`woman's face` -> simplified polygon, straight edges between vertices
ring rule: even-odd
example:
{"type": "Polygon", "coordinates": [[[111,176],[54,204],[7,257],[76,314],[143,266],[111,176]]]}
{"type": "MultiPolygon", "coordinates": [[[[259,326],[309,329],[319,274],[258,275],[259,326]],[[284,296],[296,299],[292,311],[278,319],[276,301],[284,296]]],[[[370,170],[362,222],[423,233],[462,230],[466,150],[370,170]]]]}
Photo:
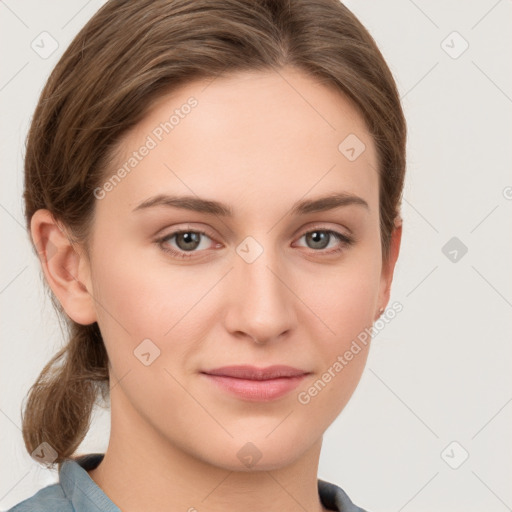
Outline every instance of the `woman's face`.
{"type": "Polygon", "coordinates": [[[352,395],[367,359],[368,342],[353,341],[375,321],[379,308],[386,306],[391,274],[382,264],[379,225],[377,158],[374,144],[359,113],[338,93],[289,68],[278,73],[244,73],[189,84],[160,100],[145,119],[123,139],[115,161],[98,190],[86,282],[110,360],[113,429],[122,429],[124,436],[138,443],[141,435],[170,444],[205,462],[233,470],[242,470],[249,459],[265,470],[291,463],[318,442],[352,395]],[[258,382],[204,375],[216,368],[246,364],[260,368],[285,364],[306,373],[301,378],[258,382]],[[338,194],[338,201],[316,201],[338,194]],[[240,392],[231,389],[238,383],[240,392]]]}

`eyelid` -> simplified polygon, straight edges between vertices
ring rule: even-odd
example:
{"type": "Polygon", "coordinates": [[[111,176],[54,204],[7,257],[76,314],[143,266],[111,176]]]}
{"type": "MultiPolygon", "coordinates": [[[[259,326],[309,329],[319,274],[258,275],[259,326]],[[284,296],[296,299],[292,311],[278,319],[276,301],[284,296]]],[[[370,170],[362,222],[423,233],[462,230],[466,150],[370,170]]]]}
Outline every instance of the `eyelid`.
{"type": "Polygon", "coordinates": [[[327,221],[320,221],[316,222],[314,221],[307,224],[306,227],[303,226],[298,230],[294,233],[300,233],[304,234],[316,230],[334,231],[340,233],[347,237],[354,237],[353,231],[347,226],[327,221]]]}
{"type": "Polygon", "coordinates": [[[323,231],[328,232],[335,233],[348,240],[350,240],[350,243],[354,243],[358,240],[353,233],[349,228],[345,228],[346,232],[338,227],[334,228],[321,223],[317,223],[307,227],[304,231],[300,229],[299,233],[303,233],[297,238],[301,238],[305,235],[315,231],[323,231]]]}
{"type": "Polygon", "coordinates": [[[351,235],[346,234],[338,230],[320,226],[321,227],[316,227],[310,228],[304,232],[298,239],[299,240],[311,233],[318,231],[326,233],[330,236],[329,243],[333,238],[337,242],[334,247],[315,250],[302,245],[299,246],[306,250],[306,256],[317,255],[321,257],[327,258],[341,255],[351,248],[356,242],[355,238],[351,235]]]}
{"type": "MultiPolygon", "coordinates": [[[[218,236],[207,229],[209,228],[198,228],[191,226],[189,223],[182,227],[171,228],[171,231],[165,234],[166,228],[159,231],[154,237],[158,239],[169,238],[177,234],[189,231],[204,234],[214,241],[218,236]]],[[[350,238],[354,241],[357,241],[351,230],[347,227],[345,228],[348,233],[344,233],[338,228],[332,228],[320,223],[311,225],[306,228],[302,228],[294,233],[294,237],[299,238],[313,231],[317,230],[328,231],[338,233],[346,238],[350,238]]]]}
{"type": "Polygon", "coordinates": [[[187,232],[191,232],[200,233],[208,237],[214,241],[217,237],[214,233],[207,228],[201,227],[194,227],[189,224],[184,224],[186,225],[175,227],[169,228],[165,228],[159,231],[155,236],[156,239],[162,239],[169,238],[180,233],[187,232]]]}
{"type": "MultiPolygon", "coordinates": [[[[220,245],[216,240],[216,236],[211,234],[207,229],[198,228],[188,225],[181,227],[173,228],[169,233],[158,236],[155,241],[164,251],[172,254],[178,257],[186,258],[193,258],[195,254],[207,253],[209,249],[198,251],[184,251],[170,247],[166,249],[162,247],[167,240],[172,238],[179,234],[186,232],[194,232],[208,237],[214,245],[220,245]]],[[[303,230],[299,231],[300,235],[295,239],[297,240],[314,231],[321,231],[329,233],[337,239],[339,247],[335,249],[325,250],[319,250],[309,249],[313,254],[315,253],[327,255],[342,251],[349,246],[353,245],[357,240],[349,229],[345,228],[351,233],[343,233],[341,230],[328,227],[320,223],[309,227],[303,230]]]]}

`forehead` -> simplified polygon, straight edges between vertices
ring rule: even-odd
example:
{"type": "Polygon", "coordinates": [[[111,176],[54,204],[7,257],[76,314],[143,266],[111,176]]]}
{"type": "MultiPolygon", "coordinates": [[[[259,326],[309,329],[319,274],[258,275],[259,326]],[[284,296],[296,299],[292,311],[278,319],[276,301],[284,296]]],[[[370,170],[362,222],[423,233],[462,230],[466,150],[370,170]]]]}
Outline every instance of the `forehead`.
{"type": "Polygon", "coordinates": [[[290,198],[292,202],[305,195],[337,191],[344,191],[363,195],[369,203],[378,199],[377,159],[373,140],[359,112],[340,92],[309,77],[299,71],[287,68],[276,71],[244,72],[189,83],[156,101],[145,117],[121,142],[115,164],[109,170],[107,178],[124,166],[126,171],[108,196],[109,201],[115,200],[130,208],[155,193],[167,192],[222,197],[223,201],[237,203],[242,209],[247,199],[268,201],[273,198],[277,204],[290,198]],[[144,145],[151,149],[142,151],[144,145]]]}

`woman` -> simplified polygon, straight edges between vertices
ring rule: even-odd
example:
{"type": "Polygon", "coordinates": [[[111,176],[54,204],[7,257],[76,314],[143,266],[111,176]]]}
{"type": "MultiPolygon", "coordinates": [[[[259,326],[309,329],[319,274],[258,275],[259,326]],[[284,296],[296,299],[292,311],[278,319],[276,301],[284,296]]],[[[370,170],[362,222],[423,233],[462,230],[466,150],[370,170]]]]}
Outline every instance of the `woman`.
{"type": "Polygon", "coordinates": [[[401,239],[400,203],[405,171],[406,126],[395,82],[373,39],[352,13],[337,0],[143,0],[136,2],[108,1],[79,33],[59,61],[40,97],[28,138],[25,165],[26,220],[55,304],[69,324],[69,342],[44,368],[29,394],[22,423],[26,449],[38,461],[59,467],[59,480],[10,510],[199,510],[362,511],[339,486],[316,478],[323,434],[347,404],[359,381],[369,350],[368,330],[386,308],[401,239]],[[111,406],[111,431],[107,453],[76,456],[76,451],[88,430],[92,408],[100,394],[111,406]]]}

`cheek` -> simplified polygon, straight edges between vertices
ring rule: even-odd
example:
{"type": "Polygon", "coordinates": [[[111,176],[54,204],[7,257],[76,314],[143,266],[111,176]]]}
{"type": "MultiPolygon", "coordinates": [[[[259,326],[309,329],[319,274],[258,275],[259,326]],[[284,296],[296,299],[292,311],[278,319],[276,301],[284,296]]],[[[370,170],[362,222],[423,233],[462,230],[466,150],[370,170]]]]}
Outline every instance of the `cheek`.
{"type": "Polygon", "coordinates": [[[117,261],[103,261],[95,267],[94,280],[94,293],[97,303],[98,323],[105,329],[112,329],[114,333],[121,332],[132,337],[149,337],[150,332],[143,332],[151,325],[155,327],[154,320],[158,315],[155,306],[163,301],[154,293],[149,293],[152,287],[151,276],[136,266],[126,257],[117,261]]]}
{"type": "Polygon", "coordinates": [[[335,293],[332,289],[323,299],[323,309],[319,309],[323,321],[329,328],[322,326],[315,329],[318,335],[312,334],[319,362],[316,373],[304,383],[297,396],[299,407],[304,408],[304,413],[316,417],[322,424],[321,428],[326,429],[336,418],[349,401],[359,382],[366,363],[371,342],[372,307],[374,291],[372,287],[364,287],[362,283],[348,283],[344,281],[345,287],[335,293]]]}
{"type": "MultiPolygon", "coordinates": [[[[139,338],[162,338],[185,312],[187,306],[197,295],[190,280],[191,276],[179,268],[173,271],[160,264],[155,264],[154,258],[143,261],[144,252],[137,254],[132,250],[117,250],[118,258],[99,259],[94,266],[94,295],[97,300],[97,311],[100,323],[107,327],[112,327],[116,332],[121,330],[126,336],[127,332],[135,340],[139,338]]],[[[114,254],[111,248],[105,247],[105,254],[114,254]]]]}
{"type": "Polygon", "coordinates": [[[326,425],[333,421],[349,400],[358,384],[366,362],[371,341],[370,331],[377,303],[379,288],[380,265],[375,257],[361,255],[351,263],[337,268],[321,277],[317,276],[309,287],[304,286],[302,292],[305,301],[318,318],[311,314],[309,322],[311,326],[311,339],[315,340],[315,347],[321,361],[318,373],[301,387],[302,395],[298,395],[298,403],[305,407],[329,412],[327,417],[323,412],[323,419],[326,425]]]}
{"type": "Polygon", "coordinates": [[[379,292],[380,274],[380,266],[377,259],[361,254],[327,272],[324,269],[309,280],[303,280],[299,293],[304,302],[317,317],[317,333],[322,332],[321,338],[332,348],[336,347],[341,348],[354,337],[372,324],[379,292]]]}
{"type": "Polygon", "coordinates": [[[169,267],[153,260],[141,261],[142,255],[137,258],[131,255],[130,251],[119,252],[124,255],[115,261],[111,259],[98,260],[95,266],[93,279],[98,321],[115,377],[121,378],[130,371],[134,375],[147,369],[142,363],[142,354],[149,354],[152,368],[186,371],[182,366],[186,355],[193,349],[198,340],[203,339],[210,327],[211,315],[202,307],[201,298],[215,282],[216,276],[205,274],[203,278],[193,273],[192,267],[169,267]]]}

